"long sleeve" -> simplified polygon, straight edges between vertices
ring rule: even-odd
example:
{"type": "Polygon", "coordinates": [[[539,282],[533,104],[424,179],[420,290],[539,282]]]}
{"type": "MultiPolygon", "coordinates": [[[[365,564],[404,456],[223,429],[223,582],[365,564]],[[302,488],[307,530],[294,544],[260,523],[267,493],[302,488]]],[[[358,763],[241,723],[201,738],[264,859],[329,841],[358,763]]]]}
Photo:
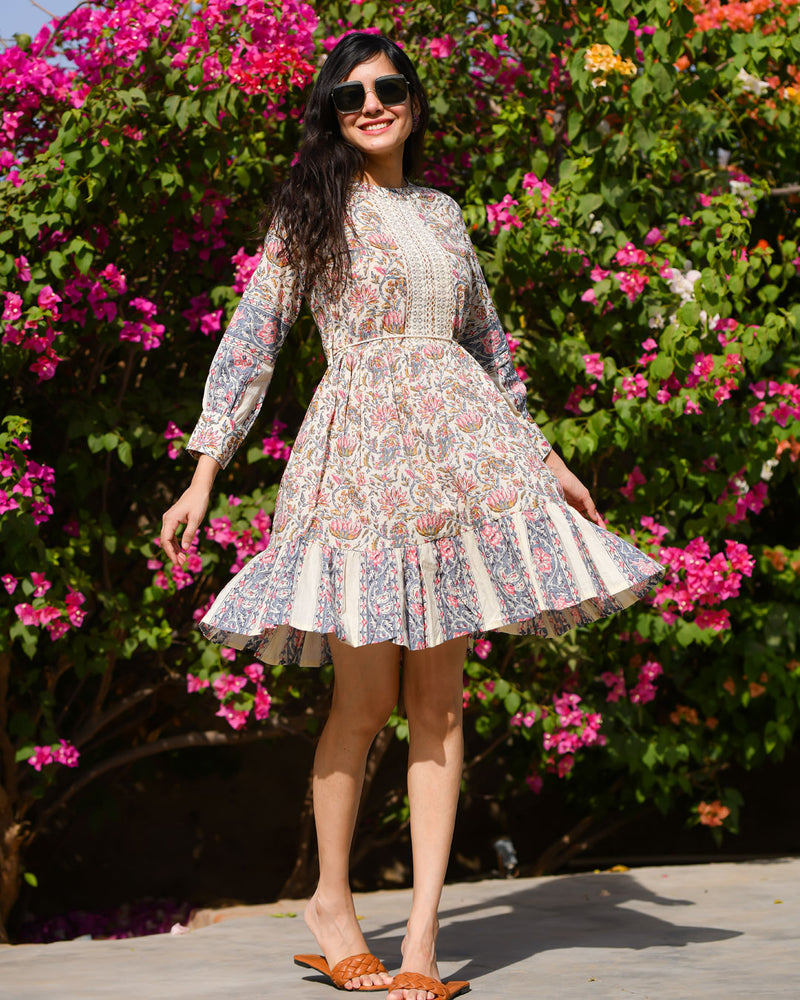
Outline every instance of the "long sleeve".
{"type": "Polygon", "coordinates": [[[514,366],[505,333],[502,327],[474,249],[464,226],[464,237],[468,246],[468,259],[471,275],[469,298],[466,304],[465,321],[457,336],[458,341],[476,360],[492,379],[505,399],[533,428],[537,449],[543,460],[551,450],[551,445],[528,413],[526,406],[526,389],[514,366]]]}
{"type": "Polygon", "coordinates": [[[303,295],[303,282],[300,274],[287,264],[283,255],[283,241],[272,231],[266,238],[261,259],[247,286],[215,353],[204,391],[202,414],[187,444],[187,450],[196,458],[200,453],[211,455],[224,469],[258,416],[273,373],[278,353],[300,309],[303,295]]]}

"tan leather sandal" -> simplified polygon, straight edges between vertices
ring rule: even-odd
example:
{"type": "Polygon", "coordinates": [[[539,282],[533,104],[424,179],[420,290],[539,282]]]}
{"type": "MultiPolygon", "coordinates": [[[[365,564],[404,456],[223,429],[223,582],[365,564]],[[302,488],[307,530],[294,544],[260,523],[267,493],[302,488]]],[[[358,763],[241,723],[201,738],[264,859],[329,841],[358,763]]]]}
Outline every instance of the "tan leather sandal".
{"type": "MultiPolygon", "coordinates": [[[[344,990],[346,982],[358,977],[381,973],[389,974],[382,962],[370,953],[363,953],[346,958],[339,962],[331,969],[323,955],[294,955],[294,963],[299,966],[312,969],[327,977],[337,989],[344,990]]],[[[347,992],[375,992],[389,989],[388,984],[378,986],[362,986],[347,992]]]]}
{"type": "Polygon", "coordinates": [[[433,993],[436,1000],[451,1000],[455,997],[470,990],[470,983],[466,981],[450,981],[446,983],[420,974],[409,972],[402,972],[395,975],[388,989],[392,990],[401,989],[409,990],[414,989],[422,991],[426,990],[433,993]]]}

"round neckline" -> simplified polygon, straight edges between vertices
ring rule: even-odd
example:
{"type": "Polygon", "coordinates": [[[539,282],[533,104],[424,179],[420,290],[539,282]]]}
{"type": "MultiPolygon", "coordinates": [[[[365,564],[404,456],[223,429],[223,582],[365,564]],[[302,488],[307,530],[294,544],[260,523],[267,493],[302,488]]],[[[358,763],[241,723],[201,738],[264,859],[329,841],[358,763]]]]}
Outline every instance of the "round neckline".
{"type": "Polygon", "coordinates": [[[361,189],[381,191],[396,194],[407,193],[413,190],[415,186],[409,182],[400,187],[393,187],[376,184],[372,184],[364,181],[355,181],[354,186],[361,189]]]}

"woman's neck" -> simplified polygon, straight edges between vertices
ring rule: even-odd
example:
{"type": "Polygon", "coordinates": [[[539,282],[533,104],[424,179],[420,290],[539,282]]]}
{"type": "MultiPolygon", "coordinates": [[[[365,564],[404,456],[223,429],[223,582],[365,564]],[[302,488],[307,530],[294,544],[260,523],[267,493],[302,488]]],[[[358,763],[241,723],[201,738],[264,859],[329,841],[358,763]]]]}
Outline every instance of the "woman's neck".
{"type": "Polygon", "coordinates": [[[402,157],[387,163],[379,161],[368,160],[362,172],[362,180],[367,184],[390,188],[399,188],[404,186],[405,182],[403,172],[402,157]]]}

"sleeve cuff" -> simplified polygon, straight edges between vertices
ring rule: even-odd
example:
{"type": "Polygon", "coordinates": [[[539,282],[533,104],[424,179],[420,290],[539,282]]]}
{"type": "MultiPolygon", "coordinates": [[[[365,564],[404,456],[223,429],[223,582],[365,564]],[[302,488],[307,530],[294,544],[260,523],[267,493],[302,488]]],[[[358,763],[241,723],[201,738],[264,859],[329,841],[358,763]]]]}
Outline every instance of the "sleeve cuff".
{"type": "Polygon", "coordinates": [[[223,469],[227,466],[241,442],[240,437],[236,430],[236,426],[230,418],[222,414],[202,414],[187,443],[186,449],[192,457],[196,458],[201,454],[205,454],[215,459],[223,469]]]}

